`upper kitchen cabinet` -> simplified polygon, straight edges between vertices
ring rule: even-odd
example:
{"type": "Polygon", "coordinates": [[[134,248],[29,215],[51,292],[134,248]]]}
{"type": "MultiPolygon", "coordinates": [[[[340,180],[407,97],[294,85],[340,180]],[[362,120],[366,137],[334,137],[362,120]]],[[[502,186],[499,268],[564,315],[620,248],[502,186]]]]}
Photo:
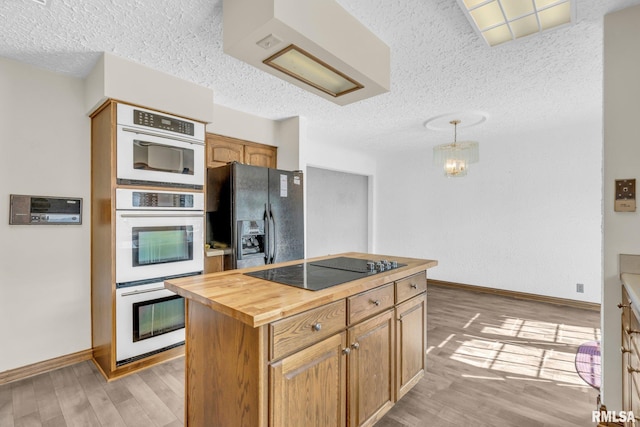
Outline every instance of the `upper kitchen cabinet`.
{"type": "Polygon", "coordinates": [[[245,164],[273,168],[277,168],[277,147],[234,138],[210,133],[206,133],[207,155],[207,167],[211,168],[221,166],[234,161],[245,164]]]}

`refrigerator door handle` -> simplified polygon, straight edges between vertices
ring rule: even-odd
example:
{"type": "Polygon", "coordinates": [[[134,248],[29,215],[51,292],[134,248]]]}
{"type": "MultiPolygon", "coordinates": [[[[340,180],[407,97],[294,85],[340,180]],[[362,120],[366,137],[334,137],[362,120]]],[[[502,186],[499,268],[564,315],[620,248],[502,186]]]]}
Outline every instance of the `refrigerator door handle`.
{"type": "Polygon", "coordinates": [[[269,209],[268,204],[265,203],[265,208],[263,218],[264,219],[265,233],[264,252],[265,264],[270,264],[270,246],[271,248],[270,242],[271,236],[270,238],[271,233],[270,224],[269,209]]]}
{"type": "Polygon", "coordinates": [[[272,209],[271,204],[269,204],[269,214],[271,219],[272,225],[272,227],[270,227],[270,236],[273,244],[271,254],[271,259],[270,263],[273,264],[277,255],[276,235],[277,231],[276,226],[276,222],[272,209]]]}

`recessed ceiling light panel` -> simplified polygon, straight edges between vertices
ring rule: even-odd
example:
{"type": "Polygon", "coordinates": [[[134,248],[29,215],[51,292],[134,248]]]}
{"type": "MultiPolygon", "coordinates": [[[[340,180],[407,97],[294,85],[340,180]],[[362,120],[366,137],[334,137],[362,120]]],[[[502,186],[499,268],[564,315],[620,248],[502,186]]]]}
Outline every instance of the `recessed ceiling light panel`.
{"type": "Polygon", "coordinates": [[[570,24],[575,21],[575,4],[577,0],[459,0],[457,1],[477,33],[482,36],[489,46],[495,46],[513,40],[551,29],[570,24]]]}
{"type": "Polygon", "coordinates": [[[278,52],[265,60],[264,63],[296,79],[330,95],[336,97],[345,95],[356,90],[362,89],[363,85],[354,80],[308,53],[294,45],[291,45],[286,48],[278,52]]]}
{"type": "Polygon", "coordinates": [[[334,0],[301,1],[297,0],[223,0],[223,51],[232,56],[303,89],[339,105],[346,105],[390,91],[390,48],[385,43],[334,0]]]}

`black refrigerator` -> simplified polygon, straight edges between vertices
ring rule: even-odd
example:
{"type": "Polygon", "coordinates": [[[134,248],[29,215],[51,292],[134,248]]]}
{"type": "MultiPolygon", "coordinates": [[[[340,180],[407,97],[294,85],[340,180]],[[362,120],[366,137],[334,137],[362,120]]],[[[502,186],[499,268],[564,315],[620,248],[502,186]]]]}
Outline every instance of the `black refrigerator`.
{"type": "Polygon", "coordinates": [[[299,171],[286,171],[242,164],[233,162],[221,167],[208,169],[207,178],[207,241],[213,248],[225,249],[224,264],[225,270],[263,265],[304,258],[303,174],[299,171]]]}

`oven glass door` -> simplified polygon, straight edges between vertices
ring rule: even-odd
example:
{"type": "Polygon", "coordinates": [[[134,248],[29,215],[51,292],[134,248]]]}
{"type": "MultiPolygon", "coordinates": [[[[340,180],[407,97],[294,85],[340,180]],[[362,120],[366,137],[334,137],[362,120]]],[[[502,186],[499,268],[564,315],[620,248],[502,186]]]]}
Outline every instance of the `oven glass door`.
{"type": "Polygon", "coordinates": [[[116,211],[116,283],[125,283],[203,271],[204,266],[202,253],[203,247],[203,214],[199,212],[182,212],[116,211]]]}
{"type": "Polygon", "coordinates": [[[204,145],[200,143],[183,141],[144,133],[139,133],[134,129],[123,127],[118,127],[117,144],[117,178],[135,183],[153,182],[164,186],[181,185],[197,188],[202,188],[204,184],[204,145]]]}
{"type": "Polygon", "coordinates": [[[183,298],[165,288],[162,282],[116,289],[116,361],[122,363],[170,347],[184,343],[185,337],[185,306],[183,298]]]}
{"type": "Polygon", "coordinates": [[[137,302],[133,304],[133,342],[141,341],[146,339],[150,339],[185,327],[185,308],[184,299],[177,295],[146,301],[137,302]]]}

